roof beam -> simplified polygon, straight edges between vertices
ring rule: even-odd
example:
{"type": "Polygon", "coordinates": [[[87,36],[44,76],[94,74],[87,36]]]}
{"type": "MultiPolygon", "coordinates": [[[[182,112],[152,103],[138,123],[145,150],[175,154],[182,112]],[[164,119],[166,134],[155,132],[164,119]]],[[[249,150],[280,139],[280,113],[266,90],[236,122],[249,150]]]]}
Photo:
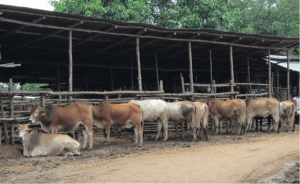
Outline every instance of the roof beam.
{"type": "MultiPolygon", "coordinates": [[[[210,43],[233,46],[251,48],[260,49],[264,49],[269,50],[267,49],[282,50],[288,50],[288,48],[267,47],[259,46],[255,46],[239,44],[234,44],[226,42],[222,42],[206,40],[194,39],[173,38],[167,38],[156,36],[146,36],[131,34],[120,33],[104,32],[106,31],[92,30],[84,29],[71,27],[67,27],[50,25],[36,24],[31,23],[17,20],[9,19],[0,17],[0,21],[9,22],[18,24],[31,26],[35,27],[39,27],[53,29],[58,29],[62,31],[69,30],[92,33],[99,33],[111,35],[126,36],[131,37],[148,38],[152,38],[164,40],[176,41],[189,42],[189,41],[194,42],[210,43]]],[[[297,43],[299,42],[297,39],[297,43]]]]}

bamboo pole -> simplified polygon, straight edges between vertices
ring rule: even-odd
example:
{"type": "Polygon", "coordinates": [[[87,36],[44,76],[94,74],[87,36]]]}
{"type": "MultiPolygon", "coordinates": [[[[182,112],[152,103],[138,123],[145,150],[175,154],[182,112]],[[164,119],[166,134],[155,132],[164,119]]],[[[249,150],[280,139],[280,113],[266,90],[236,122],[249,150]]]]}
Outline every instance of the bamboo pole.
{"type": "Polygon", "coordinates": [[[130,67],[131,71],[131,83],[132,89],[130,90],[134,90],[133,76],[133,70],[132,63],[132,59],[131,61],[131,69],[130,67]]]}
{"type": "Polygon", "coordinates": [[[290,99],[290,77],[289,62],[289,53],[290,52],[286,51],[287,59],[287,89],[288,87],[287,94],[288,92],[287,97],[289,101],[290,99]]]}
{"type": "Polygon", "coordinates": [[[248,75],[248,82],[250,86],[250,93],[252,93],[251,80],[250,76],[250,72],[249,59],[249,54],[247,54],[247,61],[248,75]]]}
{"type": "Polygon", "coordinates": [[[113,76],[112,67],[110,70],[111,84],[112,91],[114,91],[114,85],[113,80],[113,76]]]}
{"type": "Polygon", "coordinates": [[[140,59],[139,44],[139,39],[137,36],[136,41],[136,50],[137,60],[138,76],[138,81],[139,91],[142,91],[142,83],[141,72],[140,59]]]}
{"type": "Polygon", "coordinates": [[[182,73],[180,73],[181,85],[183,95],[184,94],[185,94],[184,80],[183,75],[182,77],[182,73]]]}
{"type": "Polygon", "coordinates": [[[210,75],[211,83],[211,87],[212,93],[213,93],[217,92],[213,90],[213,85],[212,87],[213,83],[212,72],[212,54],[210,49],[210,75]]]}
{"type": "MultiPolygon", "coordinates": [[[[72,30],[70,30],[69,33],[69,92],[72,92],[73,86],[73,65],[72,50],[72,30]]],[[[69,96],[69,100],[72,100],[72,96],[69,96]]]]}
{"type": "Polygon", "coordinates": [[[157,86],[158,92],[160,90],[159,85],[160,85],[159,82],[159,76],[158,69],[157,58],[157,54],[155,51],[155,56],[156,70],[156,74],[157,82],[157,86]]]}
{"type": "Polygon", "coordinates": [[[189,54],[189,69],[190,85],[190,93],[193,94],[194,92],[193,78],[193,74],[192,59],[192,54],[191,47],[191,43],[189,40],[188,44],[189,54]]]}
{"type": "Polygon", "coordinates": [[[271,98],[272,97],[271,90],[271,69],[270,54],[270,49],[268,49],[268,93],[269,93],[268,97],[271,98]]]}

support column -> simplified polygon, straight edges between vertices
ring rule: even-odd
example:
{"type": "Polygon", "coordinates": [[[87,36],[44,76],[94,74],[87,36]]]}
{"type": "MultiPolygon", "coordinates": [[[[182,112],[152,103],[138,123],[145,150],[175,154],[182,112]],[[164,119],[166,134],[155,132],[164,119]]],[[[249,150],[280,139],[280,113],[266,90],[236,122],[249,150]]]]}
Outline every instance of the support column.
{"type": "MultiPolygon", "coordinates": [[[[14,108],[13,101],[14,95],[11,95],[10,98],[10,107],[11,109],[10,114],[10,118],[14,118],[14,108]]],[[[11,122],[11,142],[13,146],[14,144],[14,135],[13,137],[14,129],[14,122],[11,122]]],[[[13,91],[13,83],[12,78],[9,78],[9,81],[10,87],[9,91],[13,91]]]]}
{"type": "Polygon", "coordinates": [[[272,93],[271,86],[271,69],[270,54],[270,49],[268,49],[268,97],[271,98],[272,96],[271,91],[272,93]]]}
{"type": "Polygon", "coordinates": [[[113,92],[114,90],[114,86],[113,79],[113,75],[112,68],[110,68],[111,82],[111,86],[113,92]]]}
{"type": "Polygon", "coordinates": [[[183,75],[182,77],[182,73],[180,73],[181,85],[183,95],[184,94],[185,94],[184,80],[183,75]]]}
{"type": "Polygon", "coordinates": [[[155,56],[156,70],[156,74],[157,82],[158,92],[160,90],[159,85],[160,85],[159,82],[159,78],[158,69],[157,58],[157,54],[155,51],[155,56]]]}
{"type": "MultiPolygon", "coordinates": [[[[234,92],[234,87],[233,89],[234,81],[234,75],[233,60],[233,46],[230,46],[230,65],[231,73],[231,77],[230,84],[231,82],[230,89],[231,87],[230,91],[233,92],[234,92]]],[[[235,98],[233,97],[235,96],[231,95],[231,99],[235,98]]]]}
{"type": "Polygon", "coordinates": [[[249,84],[250,90],[250,95],[252,92],[252,88],[250,82],[251,84],[250,72],[249,59],[249,54],[247,54],[247,61],[248,75],[248,82],[250,85],[249,84]]]}
{"type": "Polygon", "coordinates": [[[211,86],[211,91],[212,89],[211,93],[216,93],[216,92],[213,87],[213,83],[212,72],[212,60],[211,49],[210,52],[210,72],[211,86]]]}
{"type": "Polygon", "coordinates": [[[289,63],[289,53],[290,52],[286,51],[287,59],[287,94],[288,92],[287,97],[289,101],[290,99],[290,78],[289,63]]]}
{"type": "MultiPolygon", "coordinates": [[[[72,92],[73,86],[73,65],[72,50],[72,30],[70,30],[69,33],[69,92],[72,92]]],[[[70,94],[69,96],[69,101],[73,100],[72,99],[72,97],[70,94]]]]}
{"type": "Polygon", "coordinates": [[[192,59],[192,55],[191,46],[191,42],[188,42],[189,56],[189,69],[190,85],[190,93],[194,94],[192,93],[194,93],[193,78],[193,74],[192,59]]]}
{"type": "Polygon", "coordinates": [[[142,91],[142,83],[141,72],[140,59],[139,44],[139,38],[136,38],[136,49],[137,61],[138,77],[138,81],[139,91],[142,91]]]}
{"type": "Polygon", "coordinates": [[[132,59],[131,62],[131,82],[132,90],[134,90],[133,76],[132,62],[132,59]]]}

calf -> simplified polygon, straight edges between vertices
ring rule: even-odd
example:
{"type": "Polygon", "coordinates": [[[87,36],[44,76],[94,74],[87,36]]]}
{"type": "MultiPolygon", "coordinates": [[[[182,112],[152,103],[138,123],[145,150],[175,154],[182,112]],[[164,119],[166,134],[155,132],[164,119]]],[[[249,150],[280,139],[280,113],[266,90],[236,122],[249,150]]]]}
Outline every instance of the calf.
{"type": "Polygon", "coordinates": [[[158,132],[157,136],[155,140],[158,140],[161,133],[161,125],[163,126],[164,130],[164,140],[165,142],[168,138],[168,130],[169,112],[169,108],[166,102],[162,100],[144,100],[140,101],[134,100],[132,100],[128,102],[137,104],[142,108],[143,112],[143,117],[142,121],[148,121],[153,123],[153,121],[157,121],[158,123],[158,132]]]}
{"type": "Polygon", "coordinates": [[[183,122],[185,121],[188,126],[189,124],[192,128],[193,132],[193,137],[195,141],[197,137],[196,132],[196,126],[195,121],[196,109],[195,105],[191,102],[187,101],[181,101],[179,103],[178,101],[171,103],[167,103],[169,107],[169,120],[175,123],[175,135],[177,135],[178,122],[179,123],[181,123],[181,136],[183,139],[183,122]]]}
{"type": "MultiPolygon", "coordinates": [[[[209,110],[211,113],[212,117],[215,121],[216,128],[215,133],[216,135],[218,132],[219,120],[226,119],[230,119],[232,123],[234,121],[238,123],[239,127],[237,134],[243,134],[244,131],[245,133],[246,103],[242,100],[238,99],[222,101],[223,100],[213,99],[211,98],[207,100],[208,102],[209,110]]],[[[220,126],[220,134],[222,130],[222,126],[220,126]]]]}
{"type": "Polygon", "coordinates": [[[93,149],[93,132],[92,128],[93,122],[92,112],[92,108],[89,104],[83,103],[74,104],[64,107],[58,107],[51,104],[44,109],[39,105],[34,105],[31,110],[31,115],[29,120],[30,120],[34,123],[40,124],[44,132],[50,132],[53,134],[57,134],[57,131],[61,131],[74,133],[77,128],[81,125],[85,126],[85,131],[83,131],[84,140],[83,145],[83,149],[85,149],[87,142],[87,138],[89,138],[89,149],[93,149]]]}
{"type": "Polygon", "coordinates": [[[295,103],[288,100],[289,101],[286,101],[280,102],[280,119],[284,122],[286,122],[287,126],[286,132],[287,131],[288,131],[289,126],[291,123],[293,127],[292,131],[294,132],[295,128],[295,112],[296,108],[295,103]]]}
{"type": "Polygon", "coordinates": [[[113,125],[127,128],[134,127],[135,137],[135,143],[138,144],[138,139],[140,142],[140,147],[143,143],[143,130],[141,126],[142,121],[143,117],[143,111],[141,107],[139,105],[131,103],[119,104],[112,104],[105,100],[96,106],[93,106],[93,121],[95,125],[101,128],[105,128],[106,134],[106,143],[109,143],[110,127],[111,126],[113,125]]]}
{"type": "Polygon", "coordinates": [[[275,131],[278,132],[279,132],[278,125],[279,127],[279,120],[280,104],[278,100],[274,98],[258,99],[254,99],[250,97],[249,96],[246,100],[247,110],[247,124],[246,131],[251,128],[251,125],[254,118],[255,117],[265,118],[271,115],[272,118],[275,122],[275,131]]]}
{"type": "Polygon", "coordinates": [[[79,151],[80,143],[67,135],[55,134],[46,134],[41,132],[40,128],[37,127],[33,128],[29,128],[29,124],[19,124],[19,136],[23,141],[23,155],[25,156],[29,156],[33,157],[38,156],[55,156],[64,153],[65,156],[71,155],[78,156],[80,155],[79,151]]]}

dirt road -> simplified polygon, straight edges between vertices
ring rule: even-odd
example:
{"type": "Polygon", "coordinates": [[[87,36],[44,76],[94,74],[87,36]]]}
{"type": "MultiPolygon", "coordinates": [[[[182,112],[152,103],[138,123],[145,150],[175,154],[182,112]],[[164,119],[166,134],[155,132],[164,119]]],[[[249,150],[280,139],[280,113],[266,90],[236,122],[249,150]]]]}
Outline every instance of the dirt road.
{"type": "MultiPolygon", "coordinates": [[[[47,158],[30,158],[27,161],[23,159],[17,160],[11,159],[2,163],[6,172],[4,177],[0,174],[0,182],[54,182],[91,183],[107,182],[112,183],[127,182],[164,182],[168,183],[183,182],[212,183],[210,182],[223,183],[228,183],[253,182],[272,175],[280,171],[286,162],[299,160],[299,132],[282,133],[278,134],[256,133],[248,133],[244,136],[240,137],[223,135],[212,137],[212,140],[208,142],[204,141],[187,144],[180,141],[175,144],[171,139],[168,143],[145,141],[145,149],[139,150],[133,147],[129,148],[136,151],[118,156],[112,155],[104,157],[100,157],[105,153],[99,151],[92,156],[84,158],[76,157],[61,161],[57,157],[47,158]],[[155,149],[155,145],[165,144],[164,149],[155,149]],[[12,174],[9,170],[13,170],[12,174]]],[[[110,147],[110,152],[118,152],[113,150],[122,149],[110,147]]]]}

